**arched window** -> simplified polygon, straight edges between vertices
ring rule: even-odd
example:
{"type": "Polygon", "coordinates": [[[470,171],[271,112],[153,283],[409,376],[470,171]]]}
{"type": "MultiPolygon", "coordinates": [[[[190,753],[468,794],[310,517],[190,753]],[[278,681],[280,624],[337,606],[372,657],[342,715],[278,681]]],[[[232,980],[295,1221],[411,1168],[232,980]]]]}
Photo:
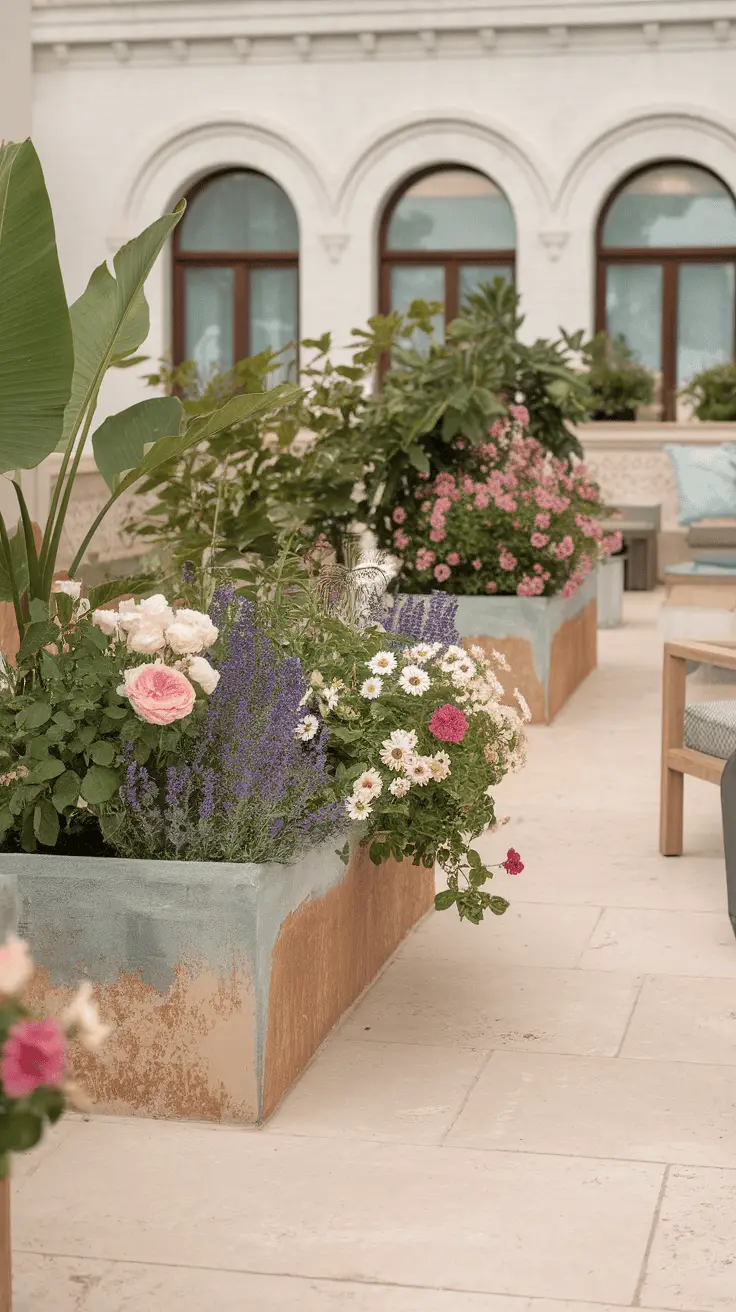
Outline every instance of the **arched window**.
{"type": "Polygon", "coordinates": [[[383,314],[395,310],[406,311],[413,300],[440,301],[444,306],[444,314],[437,317],[436,330],[441,337],[445,324],[457,316],[467,295],[499,276],[511,283],[514,276],[516,235],[514,216],[508,201],[495,183],[482,174],[466,167],[448,166],[427,171],[402,186],[387,206],[381,226],[380,243],[381,280],[380,287],[380,307],[383,314]]]}
{"type": "Polygon", "coordinates": [[[674,162],[650,167],[633,175],[607,200],[598,225],[597,327],[614,336],[623,335],[636,358],[660,379],[662,419],[676,419],[678,390],[702,370],[734,357],[734,328],[736,309],[736,202],[727,187],[709,171],[688,163],[674,162]]]}
{"type": "MultiPolygon", "coordinates": [[[[269,348],[278,352],[298,338],[298,223],[292,203],[278,184],[259,172],[239,170],[219,173],[198,184],[189,195],[187,210],[174,236],[174,345],[176,361],[193,360],[203,381],[231,367],[238,360],[269,348]]],[[[273,383],[288,376],[294,365],[295,350],[285,351],[281,368],[268,379],[273,383]]]]}

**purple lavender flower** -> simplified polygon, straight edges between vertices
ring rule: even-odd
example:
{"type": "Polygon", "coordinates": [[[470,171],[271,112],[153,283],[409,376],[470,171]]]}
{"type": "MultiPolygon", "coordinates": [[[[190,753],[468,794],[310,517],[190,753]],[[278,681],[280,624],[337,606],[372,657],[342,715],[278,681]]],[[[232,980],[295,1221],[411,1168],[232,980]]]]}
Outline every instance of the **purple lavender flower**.
{"type": "Polygon", "coordinates": [[[398,635],[402,639],[411,638],[415,641],[438,642],[448,645],[459,644],[460,638],[456,624],[458,601],[456,597],[445,593],[435,592],[428,596],[399,595],[383,620],[386,632],[398,635]]]}

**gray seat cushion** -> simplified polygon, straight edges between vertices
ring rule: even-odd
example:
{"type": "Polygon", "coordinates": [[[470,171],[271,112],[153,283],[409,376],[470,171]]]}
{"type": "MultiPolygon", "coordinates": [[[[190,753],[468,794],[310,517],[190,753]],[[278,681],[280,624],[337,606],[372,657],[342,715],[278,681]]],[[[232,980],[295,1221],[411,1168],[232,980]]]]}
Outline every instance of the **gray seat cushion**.
{"type": "Polygon", "coordinates": [[[736,549],[736,520],[732,523],[716,525],[710,524],[695,524],[690,526],[687,536],[688,545],[692,548],[703,549],[736,549]]]}
{"type": "Polygon", "coordinates": [[[693,750],[725,760],[729,758],[736,750],[736,700],[691,703],[685,708],[684,745],[693,750]]]}

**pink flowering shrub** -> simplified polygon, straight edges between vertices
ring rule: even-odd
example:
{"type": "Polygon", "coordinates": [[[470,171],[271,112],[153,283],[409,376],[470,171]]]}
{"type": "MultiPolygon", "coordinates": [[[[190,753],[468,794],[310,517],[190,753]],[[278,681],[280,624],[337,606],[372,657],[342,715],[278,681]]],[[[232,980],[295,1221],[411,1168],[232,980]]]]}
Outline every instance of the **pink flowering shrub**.
{"type": "Polygon", "coordinates": [[[74,1100],[75,1088],[68,1080],[68,1055],[71,1042],[77,1041],[90,1052],[98,1051],[111,1031],[101,1020],[92,996],[92,984],[84,982],[59,1019],[35,1019],[21,1000],[35,969],[26,943],[10,934],[0,946],[0,1180],[9,1174],[10,1153],[30,1150],[40,1141],[46,1124],[54,1124],[74,1100]]]}
{"type": "Polygon", "coordinates": [[[598,487],[581,462],[571,467],[550,455],[527,431],[529,416],[525,406],[510,406],[512,419],[495,422],[487,442],[473,449],[460,470],[441,472],[415,496],[422,501],[402,516],[403,587],[409,592],[431,592],[440,582],[448,592],[464,595],[572,596],[603,556],[621,549],[620,533],[606,534],[600,522],[609,510],[602,504],[598,487]]]}

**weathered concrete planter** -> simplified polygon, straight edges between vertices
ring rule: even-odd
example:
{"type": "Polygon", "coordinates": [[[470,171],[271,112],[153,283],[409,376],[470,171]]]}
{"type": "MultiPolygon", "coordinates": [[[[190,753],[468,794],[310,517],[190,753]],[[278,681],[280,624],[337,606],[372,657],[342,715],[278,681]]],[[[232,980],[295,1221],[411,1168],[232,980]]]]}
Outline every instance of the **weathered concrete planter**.
{"type": "Polygon", "coordinates": [[[11,1238],[10,1215],[10,1179],[6,1177],[0,1181],[0,1312],[11,1312],[12,1301],[11,1286],[11,1238]]]}
{"type": "Polygon", "coordinates": [[[516,686],[528,701],[534,723],[550,723],[571,695],[597,665],[597,578],[592,574],[572,598],[474,597],[459,597],[457,621],[459,631],[467,645],[474,643],[489,651],[494,648],[504,653],[513,673],[507,679],[509,701],[516,686]]]}
{"type": "Polygon", "coordinates": [[[177,862],[19,855],[0,856],[0,880],[17,880],[20,933],[29,940],[39,970],[30,994],[32,1003],[57,1015],[83,976],[98,985],[101,1013],[117,1027],[102,1053],[82,1060],[74,1072],[101,1112],[251,1123],[266,1119],[338,1021],[434,901],[434,874],[406,863],[374,866],[365,851],[356,849],[347,868],[336,854],[334,842],[315,849],[292,866],[177,862]]]}

